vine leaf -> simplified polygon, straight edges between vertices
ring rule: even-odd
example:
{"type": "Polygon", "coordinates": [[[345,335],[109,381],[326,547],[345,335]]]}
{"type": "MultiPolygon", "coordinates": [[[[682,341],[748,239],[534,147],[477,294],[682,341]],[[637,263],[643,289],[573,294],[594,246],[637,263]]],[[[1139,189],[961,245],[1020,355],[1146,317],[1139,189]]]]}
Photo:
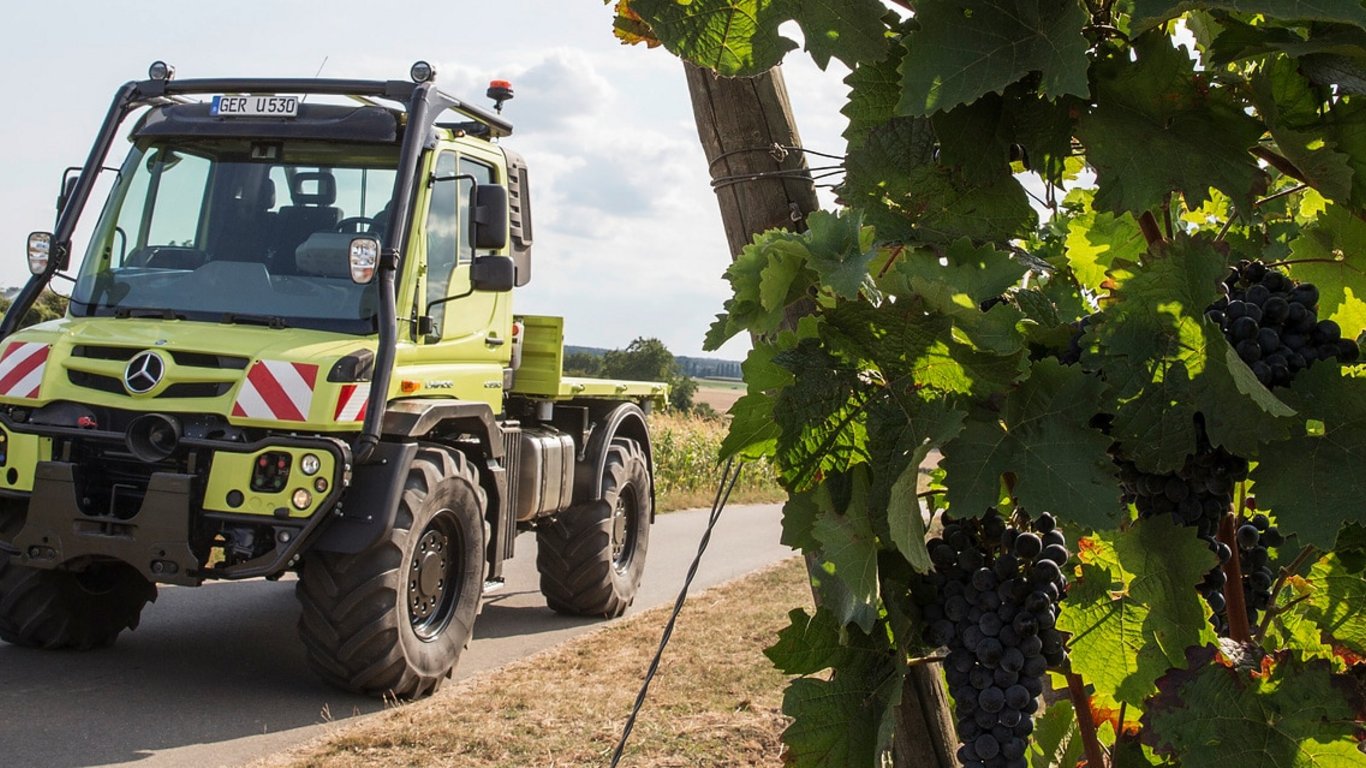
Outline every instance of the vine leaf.
{"type": "Polygon", "coordinates": [[[1366,328],[1366,223],[1339,205],[1330,205],[1318,219],[1301,230],[1300,235],[1290,244],[1292,261],[1300,262],[1288,265],[1291,276],[1300,281],[1312,282],[1319,290],[1319,319],[1332,319],[1340,325],[1344,338],[1354,338],[1366,328]]]}
{"type": "Polygon", "coordinates": [[[813,582],[821,594],[823,603],[829,606],[841,624],[853,623],[869,633],[878,616],[877,539],[872,529],[867,502],[867,471],[853,472],[853,494],[847,507],[842,511],[829,511],[816,517],[811,532],[820,544],[819,557],[822,561],[820,568],[825,574],[813,574],[813,582]]]}
{"type": "Polygon", "coordinates": [[[778,467],[789,488],[803,490],[822,473],[843,472],[853,465],[867,462],[865,404],[876,391],[862,377],[859,371],[836,358],[809,338],[798,343],[796,347],[778,354],[773,360],[791,372],[795,383],[783,390],[774,406],[772,416],[780,430],[776,452],[778,467]]]}
{"type": "MultiPolygon", "coordinates": [[[[1115,214],[1104,211],[1096,212],[1087,205],[1086,210],[1069,221],[1065,247],[1067,261],[1080,286],[1095,293],[1100,293],[1107,278],[1106,273],[1118,262],[1137,262],[1148,246],[1136,220],[1128,213],[1115,214]]],[[[1085,195],[1082,200],[1089,203],[1090,195],[1085,195]]]]}
{"type": "Polygon", "coordinates": [[[1220,664],[1213,646],[1189,649],[1184,669],[1173,670],[1158,681],[1159,693],[1148,701],[1142,719],[1144,741],[1162,754],[1180,757],[1182,768],[1220,768],[1241,762],[1274,768],[1348,768],[1361,765],[1362,757],[1354,737],[1358,729],[1347,683],[1331,674],[1331,665],[1322,659],[1302,662],[1287,654],[1275,659],[1268,675],[1254,675],[1220,664]]]}
{"type": "Polygon", "coordinates": [[[809,229],[806,238],[808,262],[819,276],[822,284],[832,289],[837,295],[847,299],[857,299],[862,291],[871,287],[871,278],[867,268],[877,254],[872,227],[864,227],[862,212],[845,212],[834,214],[823,211],[815,211],[806,218],[809,229]]]}
{"type": "Polygon", "coordinates": [[[878,645],[870,636],[847,628],[836,619],[832,612],[823,608],[818,609],[814,615],[808,615],[804,609],[799,608],[789,611],[789,626],[778,632],[778,640],[763,652],[778,670],[790,675],[811,675],[828,668],[844,666],[861,653],[878,653],[878,645]]]}
{"type": "MultiPolygon", "coordinates": [[[[905,49],[901,46],[890,46],[887,55],[879,61],[862,63],[853,69],[843,82],[849,87],[848,100],[841,110],[841,114],[850,121],[843,134],[850,152],[862,147],[873,130],[891,121],[896,115],[895,107],[900,97],[900,81],[899,68],[905,49]]],[[[931,135],[929,150],[933,149],[933,139],[931,135]]]]}
{"type": "Polygon", "coordinates": [[[1286,399],[1305,419],[1294,436],[1266,447],[1251,475],[1259,502],[1276,511],[1278,526],[1285,535],[1298,534],[1299,542],[1329,549],[1341,525],[1344,521],[1366,522],[1361,499],[1366,490],[1366,379],[1356,378],[1348,371],[1331,365],[1318,365],[1299,374],[1286,399]]]}
{"type": "Polygon", "coordinates": [[[1336,641],[1359,655],[1366,656],[1366,614],[1362,610],[1366,603],[1366,574],[1350,571],[1334,553],[1329,553],[1314,564],[1306,578],[1314,590],[1304,604],[1304,615],[1336,641]]]}
{"type": "Polygon", "coordinates": [[[782,711],[794,720],[783,733],[783,740],[789,747],[789,763],[806,768],[846,768],[850,766],[876,765],[886,722],[900,699],[903,677],[888,654],[859,654],[840,668],[838,673],[828,680],[806,677],[791,681],[784,695],[782,711]]]}
{"type": "Polygon", "coordinates": [[[1222,88],[1212,87],[1195,76],[1192,59],[1166,36],[1155,32],[1138,38],[1133,45],[1138,59],[1130,62],[1128,52],[1097,62],[1095,70],[1096,108],[1081,118],[1076,129],[1097,176],[1096,209],[1114,212],[1143,212],[1161,203],[1170,191],[1181,191],[1189,208],[1199,208],[1208,197],[1212,186],[1229,195],[1243,212],[1251,210],[1254,195],[1264,184],[1264,176],[1247,149],[1255,145],[1265,129],[1262,124],[1244,112],[1244,107],[1222,88]]]}
{"type": "Polygon", "coordinates": [[[1366,27],[1366,10],[1357,0],[1175,0],[1134,0],[1131,24],[1135,32],[1146,30],[1193,9],[1221,10],[1239,13],[1262,14],[1282,18],[1337,22],[1366,27]]]}
{"type": "Polygon", "coordinates": [[[972,102],[988,93],[999,92],[1033,72],[1041,73],[1040,91],[1050,99],[1066,94],[1084,97],[1089,94],[1086,72],[1088,66],[1087,41],[1082,32],[1088,16],[1077,0],[939,0],[917,4],[916,20],[920,29],[908,36],[908,53],[902,64],[903,95],[898,109],[902,114],[924,116],[972,102]]]}
{"type": "Polygon", "coordinates": [[[1097,703],[1114,709],[1119,702],[1138,707],[1155,689],[1155,682],[1167,669],[1185,664],[1184,649],[1215,640],[1208,621],[1208,611],[1196,588],[1217,561],[1205,544],[1165,516],[1141,521],[1123,533],[1100,533],[1080,541],[1081,577],[1069,589],[1056,626],[1071,635],[1069,646],[1072,668],[1095,687],[1097,703]]]}
{"type": "Polygon", "coordinates": [[[1049,511],[1062,518],[1095,528],[1110,525],[1119,507],[1114,465],[1107,452],[1111,439],[1087,425],[1091,415],[1088,405],[1100,397],[1104,384],[1076,367],[1065,367],[1050,359],[1034,364],[1031,376],[1009,394],[1000,419],[970,418],[960,436],[944,445],[943,462],[949,505],[963,515],[975,515],[999,501],[1002,476],[1009,471],[1016,479],[1015,494],[1025,508],[1040,512],[1049,511]]]}
{"type": "Polygon", "coordinates": [[[1049,706],[1036,722],[1026,755],[1030,768],[1073,768],[1084,756],[1083,744],[1072,703],[1065,700],[1060,700],[1049,706]]]}
{"type": "Polygon", "coordinates": [[[709,350],[717,349],[736,334],[746,330],[756,334],[773,333],[783,324],[786,307],[806,295],[806,290],[814,279],[814,273],[805,273],[803,269],[810,255],[802,235],[779,229],[758,234],[751,243],[745,246],[724,273],[734,295],[724,303],[725,313],[719,315],[707,334],[704,345],[709,350]]]}
{"type": "Polygon", "coordinates": [[[1329,199],[1350,203],[1353,197],[1354,175],[1352,160],[1353,150],[1360,150],[1360,139],[1354,139],[1355,131],[1343,131],[1342,118],[1345,112],[1336,108],[1327,111],[1333,118],[1332,126],[1327,122],[1322,99],[1311,84],[1299,71],[1297,60],[1287,57],[1272,57],[1252,80],[1252,99],[1259,113],[1266,122],[1279,151],[1298,168],[1304,180],[1329,199]]]}
{"type": "Polygon", "coordinates": [[[874,479],[871,504],[875,508],[886,508],[890,537],[897,549],[918,572],[928,572],[930,563],[925,544],[925,528],[917,495],[920,470],[930,451],[957,435],[962,429],[965,414],[943,398],[924,399],[912,392],[901,397],[889,396],[874,403],[869,410],[869,449],[872,456],[874,479]]]}
{"type": "Polygon", "coordinates": [[[849,65],[880,58],[888,46],[882,17],[884,10],[878,0],[854,0],[845,3],[832,0],[632,0],[630,7],[647,25],[664,47],[676,55],[727,76],[756,76],[777,64],[798,44],[780,33],[780,24],[794,19],[801,25],[809,54],[824,69],[833,55],[849,65]]]}
{"type": "Polygon", "coordinates": [[[779,391],[793,382],[792,374],[773,361],[779,349],[775,344],[758,343],[754,346],[740,368],[747,384],[747,392],[731,406],[728,412],[731,417],[731,426],[719,449],[719,459],[723,460],[735,457],[754,459],[770,456],[775,452],[780,431],[772,416],[775,398],[779,391]]]}
{"type": "Polygon", "coordinates": [[[934,252],[915,253],[899,261],[896,268],[898,273],[913,281],[917,278],[950,287],[954,293],[965,293],[975,307],[988,299],[999,296],[1019,282],[1028,269],[1008,254],[997,250],[990,245],[975,246],[969,239],[961,238],[953,242],[942,253],[934,252]]]}

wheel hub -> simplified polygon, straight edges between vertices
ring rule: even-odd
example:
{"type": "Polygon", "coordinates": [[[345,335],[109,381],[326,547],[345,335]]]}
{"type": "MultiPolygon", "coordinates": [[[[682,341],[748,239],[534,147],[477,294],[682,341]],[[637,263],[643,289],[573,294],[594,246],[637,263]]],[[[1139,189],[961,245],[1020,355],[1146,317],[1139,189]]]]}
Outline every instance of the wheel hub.
{"type": "Polygon", "coordinates": [[[438,530],[427,530],[419,541],[410,565],[409,590],[410,614],[415,625],[429,618],[443,602],[446,586],[448,538],[438,530]]]}
{"type": "Polygon", "coordinates": [[[631,488],[623,488],[613,508],[611,531],[612,559],[614,568],[623,572],[629,563],[634,545],[634,508],[630,494],[631,488]]]}

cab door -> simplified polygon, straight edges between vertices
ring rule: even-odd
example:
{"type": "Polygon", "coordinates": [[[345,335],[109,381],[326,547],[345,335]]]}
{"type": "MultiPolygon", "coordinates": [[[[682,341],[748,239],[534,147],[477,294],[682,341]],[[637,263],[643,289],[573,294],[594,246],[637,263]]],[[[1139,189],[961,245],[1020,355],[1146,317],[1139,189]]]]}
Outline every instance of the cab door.
{"type": "Polygon", "coordinates": [[[432,379],[438,382],[452,382],[455,395],[466,399],[501,400],[503,371],[511,359],[511,328],[510,293],[471,292],[470,267],[475,253],[469,242],[470,194],[474,184],[501,183],[495,165],[448,150],[440,154],[435,165],[426,223],[426,269],[423,290],[423,313],[430,319],[422,339],[424,362],[454,365],[453,377],[432,379]],[[468,391],[477,385],[481,392],[468,391]]]}

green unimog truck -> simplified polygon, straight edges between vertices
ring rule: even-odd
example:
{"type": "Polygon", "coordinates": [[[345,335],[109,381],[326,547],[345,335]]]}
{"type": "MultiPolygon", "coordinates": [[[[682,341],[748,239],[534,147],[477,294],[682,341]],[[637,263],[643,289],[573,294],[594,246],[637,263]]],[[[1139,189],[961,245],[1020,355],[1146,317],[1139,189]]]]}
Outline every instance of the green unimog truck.
{"type": "MultiPolygon", "coordinates": [[[[527,164],[498,141],[513,130],[500,116],[440,92],[427,63],[414,64],[409,81],[297,79],[174,79],[173,68],[156,61],[147,78],[120,88],[84,165],[63,179],[54,231],[31,234],[27,254],[32,275],[0,325],[0,640],[29,647],[88,649],[107,645],[137,622],[158,583],[193,586],[215,579],[275,578],[297,571],[301,637],[314,670],[332,684],[373,695],[422,696],[447,679],[469,639],[484,591],[499,584],[520,532],[535,531],[542,590],[551,609],[570,614],[614,617],[628,608],[640,583],[653,511],[653,466],[646,415],[668,395],[664,384],[563,377],[561,319],[513,313],[512,292],[531,279],[532,222],[527,164]],[[21,329],[21,319],[54,277],[70,283],[66,317],[21,329]],[[73,234],[100,177],[111,190],[79,262],[71,261],[73,234]],[[125,124],[131,149],[117,168],[106,165],[125,124]]],[[[497,81],[488,90],[499,110],[512,91],[497,81]]]]}

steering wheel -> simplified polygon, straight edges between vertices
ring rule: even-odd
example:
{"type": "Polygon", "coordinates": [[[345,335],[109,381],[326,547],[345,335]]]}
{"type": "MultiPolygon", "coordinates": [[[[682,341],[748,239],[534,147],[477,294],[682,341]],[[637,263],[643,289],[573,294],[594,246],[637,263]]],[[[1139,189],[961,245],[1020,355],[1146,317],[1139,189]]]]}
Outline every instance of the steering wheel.
{"type": "Polygon", "coordinates": [[[373,232],[377,226],[377,221],[375,218],[359,216],[345,218],[339,221],[335,227],[335,231],[343,233],[364,233],[373,232]]]}

